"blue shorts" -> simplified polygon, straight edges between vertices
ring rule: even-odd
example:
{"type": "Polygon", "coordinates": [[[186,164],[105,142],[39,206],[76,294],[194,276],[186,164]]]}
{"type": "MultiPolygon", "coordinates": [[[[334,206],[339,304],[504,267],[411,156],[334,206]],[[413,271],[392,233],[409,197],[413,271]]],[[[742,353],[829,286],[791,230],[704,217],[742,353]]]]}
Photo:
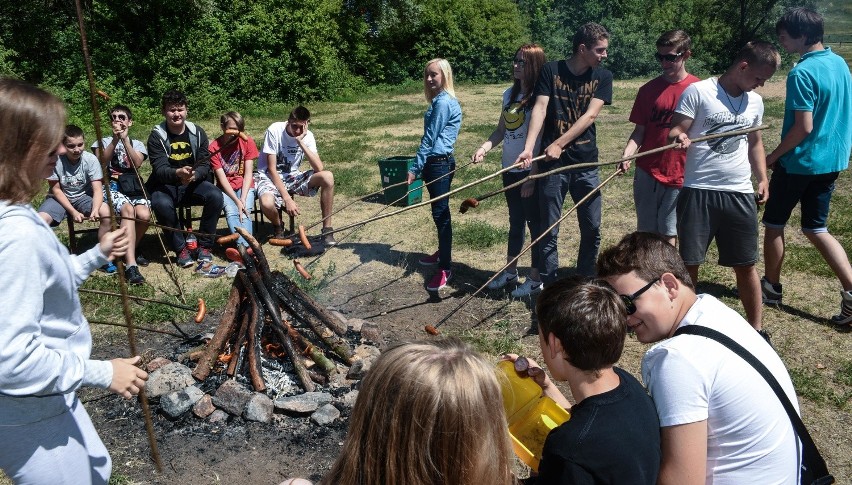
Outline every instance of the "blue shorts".
{"type": "Polygon", "coordinates": [[[801,203],[801,227],[803,232],[810,233],[820,233],[827,232],[827,221],[831,198],[839,172],[834,172],[816,175],[809,175],[789,174],[780,164],[776,164],[770,181],[769,190],[770,197],[766,204],[764,215],[762,219],[764,226],[776,229],[783,229],[797,203],[801,203]]]}

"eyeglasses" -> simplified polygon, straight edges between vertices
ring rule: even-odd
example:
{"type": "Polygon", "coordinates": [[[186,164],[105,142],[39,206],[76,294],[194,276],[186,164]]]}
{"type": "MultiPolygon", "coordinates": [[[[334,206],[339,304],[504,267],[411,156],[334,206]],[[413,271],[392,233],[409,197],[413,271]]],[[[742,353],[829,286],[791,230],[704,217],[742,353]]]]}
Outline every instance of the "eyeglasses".
{"type": "Polygon", "coordinates": [[[653,55],[658,62],[665,61],[671,63],[675,62],[684,55],[684,51],[676,54],[661,54],[657,52],[653,55]]]}
{"type": "Polygon", "coordinates": [[[128,119],[127,115],[123,114],[112,114],[110,118],[114,121],[127,121],[128,119]]]}
{"type": "Polygon", "coordinates": [[[631,315],[635,313],[637,309],[635,304],[635,300],[654,285],[661,278],[659,277],[650,281],[650,282],[634,293],[630,295],[619,295],[625,305],[627,315],[631,315]]]}
{"type": "Polygon", "coordinates": [[[521,59],[514,59],[513,62],[513,64],[522,67],[526,64],[526,61],[521,59]]]}

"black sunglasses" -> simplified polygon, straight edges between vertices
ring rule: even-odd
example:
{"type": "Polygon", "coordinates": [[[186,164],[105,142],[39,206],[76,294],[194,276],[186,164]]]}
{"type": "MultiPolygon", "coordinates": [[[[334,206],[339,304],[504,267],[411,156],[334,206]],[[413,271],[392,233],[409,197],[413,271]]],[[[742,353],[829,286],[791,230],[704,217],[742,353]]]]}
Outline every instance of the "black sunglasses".
{"type": "Polygon", "coordinates": [[[124,114],[112,114],[110,118],[114,121],[127,121],[128,117],[124,114]]]}
{"type": "Polygon", "coordinates": [[[681,57],[684,55],[684,51],[676,54],[666,54],[664,55],[659,53],[655,53],[654,56],[657,61],[660,62],[664,60],[668,62],[673,63],[677,61],[681,57]]]}
{"type": "Polygon", "coordinates": [[[630,295],[619,295],[625,305],[627,315],[631,315],[635,313],[637,309],[635,304],[635,300],[641,295],[653,286],[662,277],[659,277],[652,280],[640,289],[634,293],[630,295]]]}

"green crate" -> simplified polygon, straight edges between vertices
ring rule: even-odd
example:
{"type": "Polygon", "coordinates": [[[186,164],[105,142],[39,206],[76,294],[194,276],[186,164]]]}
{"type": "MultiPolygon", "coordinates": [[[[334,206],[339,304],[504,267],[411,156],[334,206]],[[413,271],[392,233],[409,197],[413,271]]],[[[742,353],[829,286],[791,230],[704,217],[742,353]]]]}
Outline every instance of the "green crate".
{"type": "MultiPolygon", "coordinates": [[[[415,162],[415,158],[408,156],[393,156],[393,157],[382,159],[378,162],[380,171],[382,186],[383,188],[406,181],[408,172],[415,162]]],[[[384,191],[385,204],[392,204],[404,207],[418,203],[422,200],[422,188],[423,184],[422,179],[417,177],[411,185],[402,184],[384,191]]]]}

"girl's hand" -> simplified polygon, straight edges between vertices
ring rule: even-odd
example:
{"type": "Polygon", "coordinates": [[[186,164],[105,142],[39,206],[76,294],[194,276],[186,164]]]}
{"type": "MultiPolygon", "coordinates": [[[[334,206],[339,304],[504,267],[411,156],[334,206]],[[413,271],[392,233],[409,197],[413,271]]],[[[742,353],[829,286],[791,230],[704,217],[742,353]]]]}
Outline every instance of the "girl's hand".
{"type": "Polygon", "coordinates": [[[114,231],[106,232],[99,242],[101,251],[106,255],[109,260],[113,261],[125,255],[129,244],[129,241],[126,235],[126,228],[122,227],[114,231]]]}
{"type": "Polygon", "coordinates": [[[141,357],[137,356],[133,358],[117,358],[110,361],[113,367],[113,379],[109,386],[109,390],[128,399],[138,394],[144,387],[149,374],[135,365],[141,361],[141,357]]]}

